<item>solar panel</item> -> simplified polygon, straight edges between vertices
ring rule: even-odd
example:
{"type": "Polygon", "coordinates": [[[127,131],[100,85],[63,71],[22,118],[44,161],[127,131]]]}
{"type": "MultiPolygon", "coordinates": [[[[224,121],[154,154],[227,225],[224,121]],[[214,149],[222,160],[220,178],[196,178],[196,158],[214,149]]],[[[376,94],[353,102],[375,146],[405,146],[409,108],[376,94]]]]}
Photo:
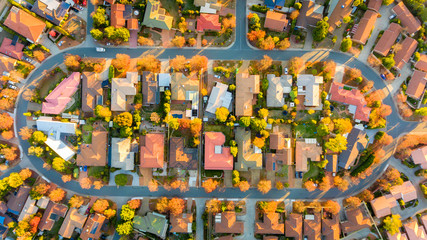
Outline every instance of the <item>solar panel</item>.
{"type": "Polygon", "coordinates": [[[99,223],[97,222],[95,222],[93,227],[90,232],[90,234],[95,234],[99,225],[99,223]]]}

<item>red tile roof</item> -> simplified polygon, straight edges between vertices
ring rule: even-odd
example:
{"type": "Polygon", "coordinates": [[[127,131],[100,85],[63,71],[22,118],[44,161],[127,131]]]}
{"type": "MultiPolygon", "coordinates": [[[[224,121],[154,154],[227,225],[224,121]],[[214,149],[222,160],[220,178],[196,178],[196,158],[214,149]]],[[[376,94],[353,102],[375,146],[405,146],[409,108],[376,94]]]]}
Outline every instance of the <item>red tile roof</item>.
{"type": "Polygon", "coordinates": [[[204,14],[202,13],[198,19],[197,22],[197,31],[202,32],[206,30],[210,30],[217,31],[221,30],[221,24],[219,21],[219,15],[215,14],[204,14]]]}
{"type": "Polygon", "coordinates": [[[95,239],[99,239],[101,235],[102,231],[101,230],[103,224],[106,219],[107,218],[103,215],[96,213],[90,216],[87,220],[82,230],[80,237],[83,240],[95,239]]]}
{"type": "Polygon", "coordinates": [[[364,45],[368,39],[372,30],[373,29],[378,16],[377,12],[371,10],[367,10],[358,24],[357,30],[356,31],[352,38],[353,41],[357,43],[362,44],[364,45]]]}
{"type": "Polygon", "coordinates": [[[352,10],[352,6],[353,0],[339,0],[336,6],[333,10],[328,20],[329,26],[329,32],[332,33],[335,29],[338,26],[342,24],[342,19],[350,15],[352,10]]]}
{"type": "Polygon", "coordinates": [[[4,22],[4,25],[33,42],[36,42],[42,33],[46,26],[44,22],[34,17],[28,13],[14,6],[11,9],[9,14],[7,18],[4,22]]]}
{"type": "Polygon", "coordinates": [[[427,72],[427,55],[425,54],[421,54],[420,57],[419,61],[415,63],[415,68],[425,72],[427,72]]]}
{"type": "Polygon", "coordinates": [[[426,87],[427,79],[427,73],[417,70],[415,70],[412,76],[407,88],[406,93],[409,97],[416,99],[420,99],[424,93],[426,87]]]}
{"type": "Polygon", "coordinates": [[[335,215],[334,215],[330,218],[323,218],[322,221],[322,234],[325,238],[325,240],[336,240],[340,239],[340,234],[339,215],[337,214],[335,215]]]}
{"type": "Polygon", "coordinates": [[[301,240],[303,235],[302,233],[303,229],[302,230],[303,224],[302,214],[291,213],[288,218],[285,222],[285,236],[288,237],[292,237],[297,240],[301,240]]]}
{"type": "Polygon", "coordinates": [[[317,240],[321,239],[321,220],[320,213],[315,213],[314,215],[314,219],[308,219],[306,214],[306,219],[304,219],[304,236],[308,237],[307,238],[307,240],[317,240]]]}
{"type": "Polygon", "coordinates": [[[346,210],[347,221],[341,222],[341,228],[343,233],[348,234],[366,228],[370,228],[372,225],[372,223],[366,212],[366,208],[365,210],[363,204],[357,208],[346,210]]]}
{"type": "Polygon", "coordinates": [[[225,135],[221,132],[205,132],[205,170],[233,170],[233,157],[230,152],[230,147],[222,147],[225,142],[225,135]]]}
{"type": "Polygon", "coordinates": [[[140,160],[140,168],[163,168],[164,158],[164,134],[148,134],[142,137],[141,143],[140,160]]]}
{"type": "Polygon", "coordinates": [[[15,69],[15,65],[17,61],[17,60],[10,57],[6,56],[2,54],[0,54],[0,75],[3,75],[3,73],[9,73],[15,69]]]}
{"type": "Polygon", "coordinates": [[[108,132],[104,131],[92,131],[92,140],[91,144],[81,144],[80,151],[77,156],[76,161],[78,166],[105,166],[107,163],[107,152],[108,132]]]}
{"type": "Polygon", "coordinates": [[[413,200],[417,199],[417,192],[414,186],[410,181],[407,181],[400,185],[396,185],[390,188],[390,192],[396,199],[400,199],[401,198],[405,203],[413,200]]]}
{"type": "Polygon", "coordinates": [[[399,24],[395,23],[391,23],[388,28],[383,34],[377,43],[373,51],[376,52],[381,55],[384,56],[388,55],[389,51],[395,42],[400,33],[400,32],[402,28],[399,24]]]}
{"type": "Polygon", "coordinates": [[[255,234],[284,234],[284,223],[279,223],[280,218],[280,214],[278,213],[265,213],[263,217],[263,222],[255,222],[255,234]]]}
{"type": "Polygon", "coordinates": [[[66,205],[55,203],[51,201],[50,201],[44,213],[39,225],[38,224],[38,228],[42,231],[46,230],[49,231],[51,230],[55,222],[60,220],[60,218],[64,218],[67,212],[68,208],[66,205]]]}
{"type": "Polygon", "coordinates": [[[12,40],[8,38],[4,38],[2,43],[0,47],[0,52],[11,57],[19,60],[21,59],[23,55],[23,51],[24,45],[18,42],[15,43],[15,45],[12,45],[12,40]]]}
{"type": "Polygon", "coordinates": [[[395,62],[395,66],[394,67],[400,70],[403,68],[403,67],[409,60],[415,51],[418,45],[418,43],[415,39],[408,37],[403,40],[403,41],[401,45],[401,49],[397,51],[394,57],[395,62]]]}
{"type": "Polygon", "coordinates": [[[171,215],[170,219],[171,225],[171,227],[170,232],[177,233],[189,233],[192,231],[193,215],[188,213],[183,213],[177,216],[171,215]]]}
{"type": "Polygon", "coordinates": [[[391,209],[397,206],[397,202],[395,198],[390,194],[386,194],[388,195],[383,196],[373,199],[370,203],[373,210],[377,218],[381,218],[383,217],[391,214],[391,209]]]}
{"type": "MultiPolygon", "coordinates": [[[[412,151],[411,155],[412,159],[415,164],[420,164],[423,169],[427,169],[427,146],[423,146],[425,147],[421,147],[413,151],[412,151]]],[[[427,229],[427,226],[426,227],[427,229]]]]}
{"type": "Polygon", "coordinates": [[[127,29],[132,30],[138,30],[139,28],[139,26],[138,19],[131,19],[127,20],[127,29]]]}
{"type": "Polygon", "coordinates": [[[264,27],[281,33],[288,24],[288,19],[286,18],[286,14],[279,13],[274,11],[267,11],[264,27]]]}
{"type": "Polygon", "coordinates": [[[232,211],[227,211],[216,215],[215,218],[220,216],[220,220],[219,222],[215,222],[215,233],[233,233],[242,234],[244,231],[244,223],[240,221],[237,221],[236,217],[236,213],[232,211]]]}
{"type": "Polygon", "coordinates": [[[354,118],[365,122],[369,121],[369,115],[371,110],[368,106],[367,108],[367,103],[363,95],[360,91],[356,89],[352,89],[351,91],[344,89],[344,84],[336,82],[333,82],[331,88],[330,93],[331,95],[330,100],[335,101],[347,104],[356,106],[356,111],[354,117],[354,118]]]}
{"type": "Polygon", "coordinates": [[[123,17],[123,14],[125,10],[125,5],[121,4],[113,4],[111,7],[111,26],[118,28],[123,27],[125,27],[126,21],[123,17]]]}
{"type": "Polygon", "coordinates": [[[368,9],[378,12],[379,12],[379,10],[382,4],[382,0],[369,0],[368,7],[367,5],[368,9]]]}
{"type": "Polygon", "coordinates": [[[401,24],[405,27],[406,31],[411,35],[418,31],[421,27],[420,21],[413,16],[412,14],[402,1],[401,1],[391,10],[396,13],[397,17],[397,18],[401,20],[401,24]]]}

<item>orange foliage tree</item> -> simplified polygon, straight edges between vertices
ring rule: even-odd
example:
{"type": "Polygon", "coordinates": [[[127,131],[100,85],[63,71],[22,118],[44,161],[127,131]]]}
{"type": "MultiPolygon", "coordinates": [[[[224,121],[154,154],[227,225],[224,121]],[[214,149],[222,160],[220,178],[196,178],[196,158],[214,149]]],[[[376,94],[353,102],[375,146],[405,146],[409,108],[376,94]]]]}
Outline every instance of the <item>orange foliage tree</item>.
{"type": "Polygon", "coordinates": [[[49,196],[50,200],[54,202],[58,202],[62,201],[65,197],[66,192],[62,189],[61,188],[57,188],[53,190],[49,193],[49,196]]]}
{"type": "Polygon", "coordinates": [[[262,194],[266,194],[267,193],[271,190],[272,186],[272,184],[270,180],[260,180],[258,183],[257,187],[258,191],[262,193],[262,194]]]}
{"type": "Polygon", "coordinates": [[[148,188],[150,192],[154,192],[158,191],[158,185],[157,181],[153,180],[151,180],[148,184],[148,188]]]}
{"type": "Polygon", "coordinates": [[[176,216],[182,213],[185,206],[185,201],[183,199],[179,198],[173,198],[169,200],[168,207],[169,210],[172,215],[176,216]]]}
{"type": "Polygon", "coordinates": [[[360,206],[361,202],[361,200],[357,197],[351,196],[353,197],[350,197],[344,200],[345,205],[350,207],[351,208],[356,208],[360,206]]]}
{"type": "Polygon", "coordinates": [[[248,190],[249,190],[250,186],[251,185],[247,182],[249,181],[240,181],[238,185],[238,186],[240,190],[240,191],[245,192],[248,190]]]}
{"type": "Polygon", "coordinates": [[[93,211],[100,213],[102,213],[109,207],[109,203],[108,200],[104,199],[97,199],[93,205],[92,207],[93,211]]]}
{"type": "Polygon", "coordinates": [[[206,193],[210,193],[216,189],[218,187],[219,183],[219,182],[211,178],[210,178],[206,180],[202,183],[202,186],[205,190],[206,193]]]}
{"type": "Polygon", "coordinates": [[[129,208],[134,209],[134,210],[139,208],[141,205],[141,200],[139,199],[132,199],[127,202],[127,203],[129,206],[129,208]]]}
{"type": "Polygon", "coordinates": [[[305,182],[304,185],[304,186],[307,190],[307,191],[311,192],[315,190],[316,190],[316,186],[315,183],[309,180],[305,182]]]}

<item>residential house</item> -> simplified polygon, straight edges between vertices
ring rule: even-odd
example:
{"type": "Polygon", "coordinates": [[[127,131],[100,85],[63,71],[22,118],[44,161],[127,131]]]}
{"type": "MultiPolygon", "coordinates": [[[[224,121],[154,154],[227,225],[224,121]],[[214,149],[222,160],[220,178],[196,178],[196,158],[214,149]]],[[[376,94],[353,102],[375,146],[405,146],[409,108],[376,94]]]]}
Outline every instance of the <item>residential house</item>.
{"type": "Polygon", "coordinates": [[[185,138],[181,137],[170,137],[169,156],[169,168],[178,168],[184,170],[198,170],[198,148],[191,148],[185,147],[184,140],[185,142],[185,138]]]}
{"type": "Polygon", "coordinates": [[[276,132],[270,133],[270,150],[276,151],[273,153],[266,153],[266,171],[276,171],[279,169],[279,165],[292,165],[293,163],[292,155],[291,140],[290,138],[285,138],[282,133],[276,132]]]}
{"type": "Polygon", "coordinates": [[[318,21],[319,21],[323,19],[323,13],[324,7],[321,5],[316,4],[314,0],[303,0],[302,2],[302,6],[300,10],[300,13],[297,19],[296,26],[297,28],[306,29],[309,27],[315,27],[318,21]]]}
{"type": "Polygon", "coordinates": [[[397,202],[395,198],[390,194],[386,194],[388,195],[381,196],[370,201],[370,203],[375,215],[377,218],[381,218],[386,216],[392,214],[391,209],[397,206],[397,202]]]}
{"type": "Polygon", "coordinates": [[[23,208],[22,209],[17,220],[20,221],[24,220],[24,219],[28,218],[32,215],[36,214],[38,210],[38,208],[36,205],[36,200],[31,199],[31,198],[32,197],[28,196],[23,208]]]}
{"type": "MultiPolygon", "coordinates": [[[[199,82],[194,75],[188,77],[181,73],[172,73],[171,78],[171,101],[190,101],[192,105],[192,109],[198,111],[199,87],[199,82]]],[[[189,118],[195,114],[190,114],[189,118]]]]}
{"type": "Polygon", "coordinates": [[[161,73],[157,74],[157,81],[159,86],[159,90],[160,92],[164,92],[165,90],[170,89],[171,81],[171,75],[168,73],[161,73]]]}
{"type": "Polygon", "coordinates": [[[264,2],[265,6],[271,9],[280,9],[284,7],[286,2],[285,0],[264,0],[264,2]]]}
{"type": "Polygon", "coordinates": [[[61,114],[66,108],[70,102],[73,95],[78,89],[80,82],[80,72],[73,72],[70,76],[64,79],[45,99],[46,102],[42,102],[42,113],[47,114],[61,114]]]}
{"type": "Polygon", "coordinates": [[[215,233],[224,233],[243,234],[244,232],[244,222],[240,221],[237,221],[236,216],[236,212],[232,211],[226,211],[221,213],[217,213],[215,216],[215,220],[214,229],[215,233]]]}
{"type": "Polygon", "coordinates": [[[356,30],[352,38],[353,42],[363,45],[365,45],[373,29],[378,16],[377,12],[371,10],[367,10],[360,21],[359,22],[354,28],[356,28],[356,30]]]}
{"type": "Polygon", "coordinates": [[[384,31],[383,35],[380,38],[376,45],[373,51],[381,55],[382,56],[387,56],[399,35],[402,29],[402,28],[399,24],[395,23],[391,23],[388,28],[388,29],[384,31]]]}
{"type": "Polygon", "coordinates": [[[336,176],[334,175],[337,171],[338,165],[338,155],[336,154],[327,154],[325,157],[328,162],[325,168],[326,171],[329,172],[333,173],[333,176],[336,176]]]}
{"type": "Polygon", "coordinates": [[[412,14],[402,1],[397,4],[392,9],[392,11],[396,14],[398,19],[400,20],[402,25],[408,34],[412,36],[419,30],[421,29],[421,25],[419,20],[412,15],[412,14]]]}
{"type": "Polygon", "coordinates": [[[41,209],[46,209],[49,203],[50,203],[50,199],[48,197],[44,196],[42,197],[38,200],[37,201],[37,206],[41,209]]]}
{"type": "Polygon", "coordinates": [[[40,37],[44,30],[46,26],[44,22],[40,20],[26,12],[14,6],[10,10],[9,14],[3,24],[7,27],[26,38],[29,42],[35,43],[39,41],[40,37]]]}
{"type": "Polygon", "coordinates": [[[425,93],[425,90],[427,82],[427,73],[417,70],[415,70],[412,75],[406,90],[406,95],[412,98],[420,101],[425,93]]]}
{"type": "Polygon", "coordinates": [[[24,207],[25,202],[26,202],[28,197],[31,190],[31,188],[27,186],[21,186],[17,191],[13,192],[7,202],[7,212],[11,213],[17,216],[19,216],[19,215],[24,207]]]}
{"type": "Polygon", "coordinates": [[[302,240],[303,238],[303,219],[301,214],[293,213],[291,213],[288,217],[288,218],[285,222],[285,236],[287,237],[292,238],[295,240],[302,240]]]}
{"type": "Polygon", "coordinates": [[[196,30],[199,32],[210,31],[220,31],[221,29],[221,24],[219,20],[219,15],[217,14],[212,14],[202,13],[197,19],[197,26],[196,30]]]}
{"type": "Polygon", "coordinates": [[[55,202],[50,201],[48,205],[43,214],[43,216],[39,224],[38,228],[42,231],[47,230],[45,231],[50,231],[53,227],[55,223],[56,222],[60,220],[60,218],[64,218],[66,215],[68,208],[66,205],[58,203],[53,203],[55,202]]]}
{"type": "Polygon", "coordinates": [[[163,133],[150,133],[141,137],[140,164],[140,168],[163,168],[164,162],[164,149],[165,141],[163,133]]]}
{"type": "Polygon", "coordinates": [[[94,72],[83,72],[82,75],[82,108],[81,108],[83,112],[91,114],[93,113],[97,105],[102,105],[103,103],[103,95],[102,80],[99,79],[100,75],[94,72]]]}
{"type": "Polygon", "coordinates": [[[216,12],[221,10],[221,8],[222,4],[216,0],[195,0],[194,3],[194,4],[196,7],[200,7],[200,13],[204,13],[215,14],[216,12]]]}
{"type": "Polygon", "coordinates": [[[15,63],[16,65],[17,60],[9,57],[2,54],[0,54],[0,75],[4,76],[8,76],[15,68],[15,63]]]}
{"type": "Polygon", "coordinates": [[[111,91],[111,110],[114,111],[126,111],[127,109],[127,96],[134,96],[136,95],[136,91],[135,84],[137,84],[138,80],[138,73],[136,72],[127,72],[126,74],[126,78],[113,78],[112,80],[111,91]]]}
{"type": "Polygon", "coordinates": [[[290,93],[292,89],[292,76],[290,75],[283,75],[279,77],[277,77],[273,74],[268,74],[267,77],[269,84],[268,83],[267,96],[267,107],[280,107],[280,108],[285,104],[284,99],[284,95],[290,93]]]}
{"type": "Polygon", "coordinates": [[[320,213],[316,213],[312,214],[309,214],[305,215],[304,224],[304,239],[311,240],[320,240],[321,238],[321,218],[320,213]]]}
{"type": "Polygon", "coordinates": [[[173,17],[171,16],[166,15],[166,11],[165,9],[160,7],[161,4],[159,0],[148,0],[147,3],[144,16],[143,22],[142,24],[146,26],[151,28],[155,28],[167,30],[171,30],[173,21],[173,17]]]}
{"type": "Polygon", "coordinates": [[[77,155],[76,162],[78,166],[105,166],[107,163],[107,151],[108,131],[99,131],[97,130],[92,132],[92,144],[81,144],[79,151],[77,155]]]}
{"type": "Polygon", "coordinates": [[[133,10],[132,5],[127,5],[121,4],[115,3],[117,4],[112,4],[111,9],[111,26],[113,26],[117,28],[120,28],[125,27],[130,30],[138,30],[139,26],[138,19],[134,18],[133,17],[132,12],[133,10]]]}
{"type": "Polygon", "coordinates": [[[349,105],[349,112],[353,115],[357,122],[358,121],[368,122],[370,113],[372,108],[367,107],[367,103],[365,99],[363,94],[357,88],[353,88],[349,91],[343,83],[333,82],[331,86],[330,93],[330,100],[338,102],[349,105]]]}
{"type": "Polygon", "coordinates": [[[307,172],[308,170],[308,161],[313,161],[318,162],[321,160],[322,148],[321,146],[318,146],[316,139],[305,139],[305,141],[296,141],[295,154],[295,161],[296,166],[295,168],[296,172],[307,172]]]}
{"type": "Polygon", "coordinates": [[[238,73],[236,77],[236,89],[235,110],[235,114],[237,117],[244,116],[252,116],[253,110],[253,105],[255,104],[256,100],[255,96],[260,92],[260,79],[259,75],[250,75],[247,73],[238,73]]]}
{"type": "Polygon", "coordinates": [[[407,222],[403,224],[403,226],[406,232],[407,236],[409,240],[426,240],[427,238],[426,232],[422,226],[418,225],[418,223],[417,219],[412,219],[407,222]]]}
{"type": "Polygon", "coordinates": [[[281,214],[276,212],[272,212],[274,213],[264,213],[263,216],[263,220],[262,222],[258,221],[255,222],[255,234],[275,234],[284,235],[285,228],[285,224],[279,220],[281,220],[281,214]]]}
{"type": "Polygon", "coordinates": [[[155,212],[149,212],[143,217],[137,215],[133,220],[133,225],[134,229],[141,232],[145,232],[153,234],[161,238],[161,239],[165,239],[168,228],[168,220],[167,220],[165,215],[162,215],[155,212]]]}
{"type": "Polygon", "coordinates": [[[157,82],[156,74],[151,72],[145,71],[144,70],[142,77],[142,94],[143,98],[142,101],[143,105],[148,105],[159,104],[160,102],[160,97],[158,81],[157,82]]]}
{"type": "Polygon", "coordinates": [[[63,2],[55,0],[37,0],[31,9],[31,11],[44,18],[56,25],[60,25],[64,18],[68,13],[69,7],[70,9],[70,4],[66,2],[63,2]]]}
{"type": "Polygon", "coordinates": [[[206,112],[208,112],[212,114],[215,114],[217,108],[224,107],[228,109],[230,108],[230,106],[232,99],[232,93],[228,91],[228,85],[224,84],[220,82],[216,82],[216,86],[212,88],[211,95],[210,95],[206,109],[206,112]]]}
{"type": "Polygon", "coordinates": [[[395,235],[391,235],[388,231],[386,232],[387,236],[388,239],[391,240],[408,240],[406,233],[402,233],[399,229],[399,232],[394,234],[395,235]]]}
{"type": "Polygon", "coordinates": [[[422,71],[427,72],[427,55],[425,54],[420,54],[420,58],[415,64],[415,68],[422,71]]]}
{"type": "Polygon", "coordinates": [[[18,42],[19,38],[17,36],[12,39],[5,37],[3,39],[2,43],[0,47],[0,53],[2,53],[8,56],[16,59],[21,60],[23,56],[23,51],[24,45],[18,42]]]}
{"type": "Polygon", "coordinates": [[[339,216],[340,215],[336,214],[334,215],[333,215],[329,218],[322,218],[322,235],[324,240],[335,240],[340,239],[340,227],[339,220],[340,222],[339,216]]]}
{"type": "Polygon", "coordinates": [[[297,78],[298,95],[304,95],[305,97],[304,105],[308,107],[316,107],[320,106],[320,84],[323,84],[323,77],[306,74],[299,74],[297,78]]]}
{"type": "Polygon", "coordinates": [[[273,11],[267,11],[264,26],[264,28],[270,29],[270,30],[278,32],[283,32],[286,28],[288,25],[288,20],[286,14],[281,13],[273,11]]]}
{"type": "Polygon", "coordinates": [[[410,37],[407,37],[402,41],[400,49],[395,53],[394,58],[395,63],[394,68],[395,68],[400,71],[404,66],[407,62],[408,63],[411,57],[414,53],[418,45],[418,42],[414,39],[410,37]]]}
{"type": "Polygon", "coordinates": [[[421,166],[422,169],[427,169],[427,146],[424,146],[412,151],[411,155],[412,161],[416,164],[422,165],[421,166]]]}
{"type": "Polygon", "coordinates": [[[360,152],[364,150],[367,146],[368,144],[368,140],[366,137],[366,132],[363,131],[357,128],[353,128],[350,132],[347,137],[347,149],[341,152],[338,157],[338,166],[341,168],[348,169],[352,166],[353,166],[360,152]]]}
{"type": "Polygon", "coordinates": [[[230,148],[222,146],[226,140],[225,135],[221,132],[205,132],[205,152],[204,150],[205,160],[204,169],[209,170],[233,170],[233,157],[230,152],[230,148]]]}
{"type": "Polygon", "coordinates": [[[369,0],[367,7],[368,9],[376,12],[379,13],[380,8],[382,4],[382,0],[369,0]]]}
{"type": "Polygon", "coordinates": [[[64,238],[71,238],[73,233],[75,229],[82,229],[86,221],[87,217],[86,215],[80,214],[76,208],[71,208],[68,212],[59,230],[58,235],[59,235],[64,238]]]}
{"type": "Polygon", "coordinates": [[[235,130],[235,137],[238,149],[237,160],[235,167],[236,170],[241,171],[247,171],[250,169],[257,169],[262,170],[262,160],[263,162],[262,154],[262,150],[252,144],[251,139],[251,130],[247,131],[244,127],[237,127],[235,130]]]}
{"type": "Polygon", "coordinates": [[[105,216],[98,213],[94,213],[90,216],[89,216],[84,226],[80,235],[81,240],[86,240],[99,239],[101,235],[101,230],[102,226],[106,220],[105,216]]]}
{"type": "Polygon", "coordinates": [[[111,167],[114,168],[119,168],[123,170],[130,171],[134,170],[134,162],[135,154],[131,149],[131,139],[127,138],[111,138],[111,167]]]}
{"type": "Polygon", "coordinates": [[[329,28],[328,30],[331,34],[337,27],[341,26],[345,17],[349,17],[351,13],[353,0],[338,0],[335,6],[330,6],[330,9],[334,9],[333,10],[329,12],[328,17],[329,28]]]}
{"type": "Polygon", "coordinates": [[[356,208],[349,209],[345,210],[346,220],[341,222],[341,229],[343,233],[345,236],[353,232],[361,230],[361,229],[370,228],[372,225],[371,219],[369,217],[369,213],[366,212],[366,209],[363,204],[356,208]]]}
{"type": "Polygon", "coordinates": [[[396,185],[390,188],[390,194],[392,194],[395,199],[401,199],[406,203],[413,200],[417,199],[417,192],[414,186],[410,181],[407,181],[400,185],[396,185]]]}
{"type": "Polygon", "coordinates": [[[190,213],[182,213],[177,216],[173,215],[171,215],[170,219],[171,223],[171,227],[170,232],[175,233],[192,233],[193,215],[190,213]]]}

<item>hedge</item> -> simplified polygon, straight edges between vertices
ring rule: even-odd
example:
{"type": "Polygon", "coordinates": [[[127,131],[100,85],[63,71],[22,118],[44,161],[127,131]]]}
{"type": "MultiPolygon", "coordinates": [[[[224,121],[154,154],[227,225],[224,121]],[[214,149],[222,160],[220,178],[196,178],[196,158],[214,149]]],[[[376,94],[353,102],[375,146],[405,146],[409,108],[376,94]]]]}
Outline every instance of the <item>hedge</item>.
{"type": "Polygon", "coordinates": [[[253,5],[251,7],[252,12],[253,11],[254,11],[262,13],[266,13],[269,9],[269,8],[265,6],[253,5]]]}
{"type": "Polygon", "coordinates": [[[363,172],[373,164],[375,159],[375,155],[370,151],[369,150],[365,150],[362,154],[359,160],[360,164],[351,172],[351,176],[355,177],[356,176],[363,172]]]}

